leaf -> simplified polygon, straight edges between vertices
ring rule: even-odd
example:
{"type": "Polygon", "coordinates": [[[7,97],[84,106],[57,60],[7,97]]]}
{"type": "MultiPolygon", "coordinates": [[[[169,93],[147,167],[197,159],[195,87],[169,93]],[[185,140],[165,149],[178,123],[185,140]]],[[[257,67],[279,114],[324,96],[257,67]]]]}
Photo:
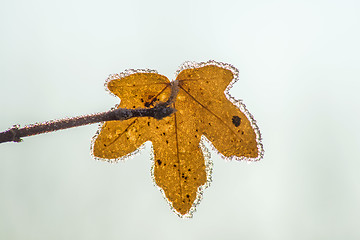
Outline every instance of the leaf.
{"type": "MultiPolygon", "coordinates": [[[[111,161],[117,160],[130,155],[140,147],[146,141],[152,141],[154,157],[153,174],[155,183],[162,191],[175,212],[180,216],[191,216],[201,198],[203,189],[210,183],[211,164],[205,161],[206,150],[202,143],[207,138],[224,158],[240,160],[258,160],[263,156],[260,134],[254,120],[243,104],[229,96],[228,90],[237,79],[239,71],[230,65],[212,61],[205,63],[185,63],[178,72],[179,91],[173,106],[177,111],[172,115],[161,120],[150,118],[135,118],[124,121],[113,121],[105,122],[101,128],[100,132],[95,138],[92,149],[95,157],[111,161]]],[[[132,71],[110,77],[106,86],[110,92],[121,98],[120,108],[150,108],[160,101],[165,102],[170,94],[170,82],[166,77],[156,73],[143,70],[141,71],[132,71]]]]}

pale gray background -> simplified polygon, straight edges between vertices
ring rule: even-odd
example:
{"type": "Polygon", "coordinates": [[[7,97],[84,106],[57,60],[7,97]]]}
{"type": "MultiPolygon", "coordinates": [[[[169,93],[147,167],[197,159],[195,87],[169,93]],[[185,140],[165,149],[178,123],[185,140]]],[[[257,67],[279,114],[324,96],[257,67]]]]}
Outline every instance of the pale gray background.
{"type": "Polygon", "coordinates": [[[150,144],[136,157],[123,163],[115,164],[94,161],[90,154],[90,142],[97,129],[95,125],[27,138],[22,144],[8,143],[0,145],[0,239],[247,239],[360,239],[360,202],[359,113],[360,2],[355,0],[259,1],[97,1],[1,0],[0,15],[0,130],[5,130],[13,124],[22,125],[70,116],[105,111],[114,106],[119,101],[104,91],[103,84],[108,74],[120,72],[128,68],[153,68],[172,79],[179,65],[185,60],[204,61],[212,59],[233,64],[240,69],[240,80],[231,91],[234,97],[242,99],[257,120],[264,139],[265,158],[258,163],[226,162],[212,152],[214,164],[213,181],[192,219],[184,220],[175,215],[152,182],[150,175],[150,144]]]}

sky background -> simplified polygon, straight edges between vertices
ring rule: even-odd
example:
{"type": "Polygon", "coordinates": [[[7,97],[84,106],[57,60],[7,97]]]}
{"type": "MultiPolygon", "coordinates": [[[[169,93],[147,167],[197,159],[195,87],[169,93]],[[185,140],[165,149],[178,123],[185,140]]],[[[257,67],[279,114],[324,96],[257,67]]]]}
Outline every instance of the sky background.
{"type": "Polygon", "coordinates": [[[212,150],[213,180],[192,219],[180,219],[171,209],[151,180],[150,143],[135,157],[124,162],[113,164],[93,160],[90,153],[91,140],[98,128],[97,124],[26,138],[21,144],[5,143],[0,145],[0,239],[188,239],[245,239],[249,240],[346,239],[360,239],[360,146],[360,93],[360,46],[360,2],[355,0],[267,1],[172,1],[166,0],[96,1],[0,0],[0,132],[16,124],[24,125],[48,120],[106,111],[120,101],[104,91],[104,82],[109,74],[118,73],[130,68],[154,68],[172,80],[179,65],[188,60],[199,61],[215,60],[232,64],[240,70],[240,79],[231,90],[232,97],[242,99],[257,121],[262,134],[265,153],[264,160],[254,163],[224,161],[212,150]]]}

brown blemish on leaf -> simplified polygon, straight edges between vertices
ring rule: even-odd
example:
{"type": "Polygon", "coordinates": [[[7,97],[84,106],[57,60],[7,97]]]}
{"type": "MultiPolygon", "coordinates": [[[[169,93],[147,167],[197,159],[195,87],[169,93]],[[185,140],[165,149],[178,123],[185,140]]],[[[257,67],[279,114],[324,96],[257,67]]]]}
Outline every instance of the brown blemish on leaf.
{"type": "Polygon", "coordinates": [[[236,127],[240,126],[241,120],[241,118],[237,116],[233,116],[232,118],[232,122],[235,126],[236,127]]]}

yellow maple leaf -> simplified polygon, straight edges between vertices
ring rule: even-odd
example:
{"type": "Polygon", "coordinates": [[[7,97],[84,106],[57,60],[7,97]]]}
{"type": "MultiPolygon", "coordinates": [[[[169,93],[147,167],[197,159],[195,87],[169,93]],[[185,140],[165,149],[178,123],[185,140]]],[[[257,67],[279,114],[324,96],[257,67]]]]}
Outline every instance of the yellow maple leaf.
{"type": "MultiPolygon", "coordinates": [[[[161,190],[175,212],[180,216],[191,217],[202,196],[202,192],[209,184],[211,177],[211,163],[208,159],[208,153],[203,145],[203,141],[210,141],[215,149],[225,158],[231,159],[256,161],[262,158],[263,152],[259,130],[252,116],[241,102],[234,99],[227,93],[238,77],[238,70],[231,65],[212,61],[204,63],[187,62],[178,70],[176,79],[178,83],[179,91],[172,106],[176,109],[175,113],[161,120],[148,117],[130,119],[123,121],[109,121],[104,123],[94,138],[92,147],[93,155],[97,158],[109,161],[116,161],[131,154],[147,141],[152,141],[154,158],[152,172],[155,183],[161,190]]],[[[107,82],[107,87],[110,92],[121,98],[120,108],[149,108],[168,99],[171,91],[170,82],[166,77],[149,70],[132,70],[121,74],[110,76],[107,82]]]]}

